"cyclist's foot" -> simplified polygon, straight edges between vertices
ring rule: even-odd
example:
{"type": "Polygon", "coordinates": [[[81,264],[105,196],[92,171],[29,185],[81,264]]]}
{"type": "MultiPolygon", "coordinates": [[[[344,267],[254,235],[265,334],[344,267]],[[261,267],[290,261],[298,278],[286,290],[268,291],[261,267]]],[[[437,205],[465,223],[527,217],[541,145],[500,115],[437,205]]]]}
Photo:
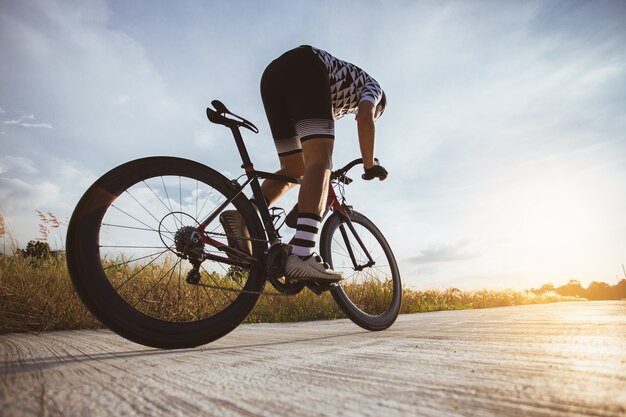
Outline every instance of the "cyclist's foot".
{"type": "Polygon", "coordinates": [[[327,264],[323,262],[320,256],[315,253],[307,257],[301,257],[293,254],[289,256],[286,263],[285,274],[290,280],[309,280],[321,283],[335,283],[340,281],[344,278],[342,273],[332,270],[327,264]]]}
{"type": "Polygon", "coordinates": [[[219,218],[222,225],[227,236],[228,244],[229,246],[240,250],[250,255],[252,254],[251,246],[251,242],[249,238],[249,234],[242,216],[235,210],[228,210],[221,213],[219,218]]]}

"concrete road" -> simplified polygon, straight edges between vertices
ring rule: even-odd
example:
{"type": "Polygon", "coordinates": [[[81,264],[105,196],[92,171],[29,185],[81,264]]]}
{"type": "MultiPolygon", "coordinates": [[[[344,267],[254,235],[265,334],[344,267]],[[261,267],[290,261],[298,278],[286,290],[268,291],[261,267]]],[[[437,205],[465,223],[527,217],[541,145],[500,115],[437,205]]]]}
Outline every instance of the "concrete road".
{"type": "Polygon", "coordinates": [[[287,324],[245,324],[223,339],[200,348],[167,352],[135,345],[107,331],[74,331],[0,336],[0,416],[175,416],[419,416],[626,416],[626,301],[618,302],[582,302],[403,315],[390,330],[375,333],[364,331],[346,320],[287,324]]]}

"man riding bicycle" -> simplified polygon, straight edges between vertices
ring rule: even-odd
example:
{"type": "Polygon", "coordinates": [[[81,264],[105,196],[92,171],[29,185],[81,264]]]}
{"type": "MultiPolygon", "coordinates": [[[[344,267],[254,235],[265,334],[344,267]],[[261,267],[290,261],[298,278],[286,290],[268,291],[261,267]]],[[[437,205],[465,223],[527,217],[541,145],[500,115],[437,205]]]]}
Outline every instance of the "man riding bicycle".
{"type": "MultiPolygon", "coordinates": [[[[344,275],[329,268],[314,251],[321,222],[327,199],[334,141],[334,121],[350,113],[356,114],[359,143],[364,166],[363,179],[370,180],[376,177],[383,181],[387,176],[387,170],[374,162],[375,122],[384,112],[386,105],[386,97],[378,82],[357,66],[338,59],[327,52],[307,45],[286,52],[268,65],[261,78],[261,93],[264,106],[280,162],[280,169],[277,174],[302,178],[298,199],[298,216],[295,236],[292,241],[292,252],[287,261],[285,275],[291,279],[300,279],[328,283],[339,282],[344,275]]],[[[263,194],[269,205],[293,187],[293,183],[267,179],[262,185],[263,194]]],[[[227,233],[236,236],[247,236],[243,220],[236,211],[223,212],[220,219],[227,233]]],[[[250,253],[249,242],[241,240],[228,241],[235,246],[250,253]]]]}

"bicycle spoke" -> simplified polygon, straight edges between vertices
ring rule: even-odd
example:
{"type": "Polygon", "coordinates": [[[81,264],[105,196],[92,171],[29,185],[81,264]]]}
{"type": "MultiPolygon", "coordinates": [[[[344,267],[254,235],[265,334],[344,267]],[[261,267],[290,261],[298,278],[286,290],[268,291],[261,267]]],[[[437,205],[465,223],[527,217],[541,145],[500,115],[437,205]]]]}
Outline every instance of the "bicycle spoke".
{"type": "Polygon", "coordinates": [[[174,211],[171,205],[170,199],[169,195],[167,191],[167,188],[164,181],[163,176],[160,176],[161,180],[164,191],[166,195],[166,198],[168,202],[169,207],[169,211],[172,212],[174,211]]]}
{"type": "MultiPolygon", "coordinates": [[[[174,273],[174,272],[173,268],[170,272],[169,277],[165,285],[165,290],[164,288],[163,294],[159,303],[159,310],[161,310],[163,309],[163,305],[165,298],[168,293],[168,288],[174,273]]],[[[179,280],[180,282],[180,278],[179,276],[179,280]]]]}
{"type": "Polygon", "coordinates": [[[152,227],[130,214],[113,204],[111,204],[111,206],[129,217],[133,219],[139,223],[154,231],[158,233],[158,230],[152,227]]]}
{"type": "MultiPolygon", "coordinates": [[[[164,249],[164,247],[162,246],[149,246],[129,245],[101,245],[98,247],[103,248],[114,248],[135,249],[164,249]]],[[[166,251],[169,250],[167,247],[165,247],[166,251]]]]}
{"type": "Polygon", "coordinates": [[[102,226],[121,228],[125,229],[143,231],[158,232],[157,230],[150,228],[145,228],[129,226],[121,225],[106,223],[102,223],[102,226]]]}
{"type": "MultiPolygon", "coordinates": [[[[156,193],[145,181],[142,181],[146,186],[152,193],[161,203],[165,208],[167,211],[168,209],[168,207],[156,193]]],[[[177,225],[177,229],[178,228],[182,227],[182,223],[179,225],[177,225]]],[[[169,209],[171,209],[168,211],[172,212],[171,207],[170,205],[169,209]]]]}
{"type": "Polygon", "coordinates": [[[182,200],[182,187],[181,182],[182,180],[180,176],[178,176],[179,182],[179,205],[180,209],[179,212],[181,213],[180,216],[180,224],[182,225],[183,223],[182,214],[184,210],[183,211],[182,200]]]}
{"type": "Polygon", "coordinates": [[[211,295],[209,293],[208,288],[207,288],[203,286],[202,287],[205,293],[206,294],[209,301],[213,307],[214,312],[219,312],[219,311],[215,305],[215,304],[212,299],[211,295]]]}
{"type": "Polygon", "coordinates": [[[198,191],[199,183],[196,179],[196,185],[195,210],[195,218],[198,219],[198,191]]]}
{"type": "MultiPolygon", "coordinates": [[[[147,298],[147,296],[163,279],[166,276],[170,273],[171,270],[172,272],[181,261],[179,260],[178,260],[171,269],[164,273],[143,295],[139,297],[139,303],[143,302],[147,302],[146,296],[147,298]]],[[[135,307],[135,305],[132,306],[135,307]]]]}
{"type": "Polygon", "coordinates": [[[168,251],[169,251],[169,249],[165,249],[165,250],[137,258],[131,259],[127,261],[120,263],[108,266],[103,268],[105,271],[111,268],[114,268],[119,266],[126,265],[132,262],[137,262],[135,261],[146,259],[152,256],[154,256],[158,254],[160,255],[168,251]]]}
{"type": "Polygon", "coordinates": [[[210,279],[215,285],[215,287],[219,289],[222,293],[224,297],[226,297],[230,302],[231,300],[232,303],[233,299],[229,297],[228,293],[225,290],[225,289],[216,282],[211,273],[210,273],[202,266],[203,271],[206,272],[210,279]]]}
{"type": "MultiPolygon", "coordinates": [[[[130,195],[132,199],[136,201],[139,206],[143,208],[157,223],[157,224],[162,225],[161,220],[158,219],[153,215],[151,211],[150,211],[141,203],[127,190],[125,190],[126,193],[130,195]]],[[[163,226],[166,232],[171,233],[167,228],[164,224],[163,226]]],[[[182,217],[181,220],[180,224],[182,225],[182,217]]]]}
{"type": "Polygon", "coordinates": [[[206,205],[209,202],[212,195],[215,190],[211,190],[207,196],[200,210],[199,211],[199,219],[205,219],[207,218],[214,213],[215,209],[215,208],[219,207],[222,203],[224,199],[223,199],[221,195],[220,197],[215,203],[215,207],[211,208],[208,214],[204,215],[203,212],[206,205]]]}
{"type": "Polygon", "coordinates": [[[123,287],[125,285],[131,280],[133,279],[146,268],[150,265],[154,263],[158,258],[160,258],[165,251],[164,251],[155,258],[141,268],[119,286],[114,288],[116,291],[123,287]]]}

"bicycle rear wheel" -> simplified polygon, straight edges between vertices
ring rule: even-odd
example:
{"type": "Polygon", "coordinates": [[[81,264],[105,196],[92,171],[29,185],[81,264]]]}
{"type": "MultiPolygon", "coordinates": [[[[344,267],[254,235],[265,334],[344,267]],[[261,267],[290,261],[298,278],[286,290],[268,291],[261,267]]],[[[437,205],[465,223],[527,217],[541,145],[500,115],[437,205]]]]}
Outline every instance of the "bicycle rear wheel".
{"type": "MultiPolygon", "coordinates": [[[[187,273],[192,269],[191,264],[177,253],[174,239],[178,231],[192,230],[205,218],[227,200],[235,198],[225,209],[238,211],[243,217],[252,242],[252,257],[262,260],[266,246],[262,229],[253,207],[238,188],[217,172],[201,164],[184,159],[167,157],[151,157],[128,162],[108,172],[89,188],[76,207],[69,224],[67,242],[67,262],[72,281],[83,302],[98,319],[121,336],[141,344],[163,348],[185,348],[208,343],[228,333],[247,317],[257,301],[265,281],[262,269],[233,267],[223,253],[212,246],[200,244],[200,251],[220,258],[203,261],[200,270],[200,282],[194,285],[187,282],[187,273]]],[[[217,217],[204,231],[208,237],[226,244],[228,238],[217,217]]]]}
{"type": "Polygon", "coordinates": [[[378,228],[365,216],[355,211],[350,211],[351,228],[344,215],[334,212],[325,223],[320,236],[320,252],[323,259],[336,271],[343,272],[346,278],[330,291],[333,297],[344,313],[356,324],[368,330],[376,331],[386,329],[394,323],[400,310],[402,291],[399,271],[391,248],[378,228]]]}

